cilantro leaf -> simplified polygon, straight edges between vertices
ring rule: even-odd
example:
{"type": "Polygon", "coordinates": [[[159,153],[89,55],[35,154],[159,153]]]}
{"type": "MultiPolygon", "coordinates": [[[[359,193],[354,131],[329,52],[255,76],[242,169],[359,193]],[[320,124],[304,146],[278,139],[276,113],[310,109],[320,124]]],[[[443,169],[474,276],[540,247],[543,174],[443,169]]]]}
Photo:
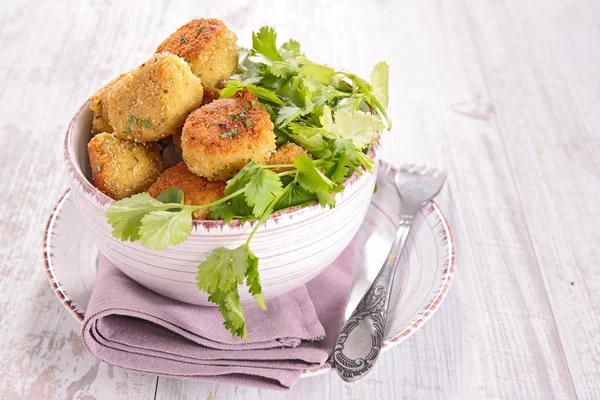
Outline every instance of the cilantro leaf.
{"type": "Polygon", "coordinates": [[[163,203],[170,203],[183,204],[184,196],[184,191],[174,188],[170,188],[162,192],[155,198],[163,203]]]}
{"type": "MultiPolygon", "coordinates": [[[[392,128],[392,123],[391,119],[387,113],[386,107],[381,104],[378,99],[373,93],[371,85],[363,79],[353,74],[349,73],[344,73],[344,76],[352,80],[360,92],[366,95],[368,102],[381,113],[386,120],[387,124],[387,129],[388,131],[392,128]]],[[[377,78],[382,80],[384,78],[377,78]]],[[[383,74],[380,72],[379,74],[385,75],[383,74]]],[[[384,69],[380,67],[382,70],[384,69]]],[[[381,88],[380,91],[381,94],[381,88]]]]}
{"type": "Polygon", "coordinates": [[[285,104],[275,93],[267,89],[251,84],[244,85],[241,81],[237,80],[228,82],[227,87],[221,90],[220,94],[220,98],[226,98],[233,97],[236,93],[244,88],[246,88],[256,96],[259,98],[281,105],[285,104]]]}
{"type": "Polygon", "coordinates": [[[266,310],[266,307],[261,285],[258,269],[258,258],[247,247],[248,261],[248,266],[246,272],[246,283],[249,288],[249,293],[253,295],[258,305],[261,309],[266,310]]]}
{"type": "Polygon", "coordinates": [[[291,184],[290,188],[280,199],[275,206],[274,210],[281,210],[289,208],[313,203],[316,199],[316,195],[312,193],[305,189],[296,182],[291,184]]]}
{"type": "MultiPolygon", "coordinates": [[[[251,160],[241,171],[228,181],[225,190],[225,195],[229,195],[241,189],[245,189],[252,178],[254,174],[262,170],[262,166],[251,160]]],[[[216,208],[217,212],[226,212],[226,215],[233,215],[241,217],[246,217],[253,216],[253,205],[248,204],[245,194],[233,197],[230,201],[230,210],[226,211],[224,206],[216,208]]]]}
{"type": "Polygon", "coordinates": [[[112,233],[115,238],[125,241],[134,241],[140,239],[139,230],[141,225],[141,221],[144,216],[150,212],[161,209],[164,204],[158,200],[153,198],[147,193],[141,193],[118,201],[111,205],[106,212],[107,222],[111,225],[113,229],[112,233]]]}
{"type": "Polygon", "coordinates": [[[210,209],[211,217],[214,219],[222,220],[227,224],[237,217],[236,216],[232,207],[231,202],[224,202],[213,206],[210,209]]]}
{"type": "Polygon", "coordinates": [[[217,290],[228,291],[243,283],[248,261],[248,254],[245,246],[241,246],[235,249],[230,249],[222,247],[216,248],[198,267],[198,271],[196,275],[197,286],[202,290],[210,294],[217,290]]]}
{"type": "Polygon", "coordinates": [[[372,92],[375,97],[384,108],[387,108],[389,103],[388,92],[389,68],[386,62],[380,62],[374,66],[373,70],[370,75],[371,84],[372,92]]]}
{"type": "Polygon", "coordinates": [[[176,245],[182,243],[192,231],[192,213],[196,210],[190,206],[176,211],[166,211],[162,210],[154,211],[145,215],[141,220],[141,225],[139,229],[140,243],[145,247],[158,250],[166,249],[170,245],[176,245]]]}
{"type": "Polygon", "coordinates": [[[317,194],[322,191],[330,191],[335,188],[335,184],[316,167],[313,160],[303,156],[298,156],[294,161],[294,165],[298,171],[296,178],[299,184],[308,191],[317,194]]]}
{"type": "Polygon", "coordinates": [[[246,244],[234,249],[229,249],[222,247],[215,249],[198,267],[196,278],[198,288],[209,294],[209,301],[217,304],[224,318],[224,326],[236,335],[246,339],[247,335],[245,318],[239,297],[238,286],[243,283],[245,278],[249,287],[250,293],[254,295],[259,306],[264,309],[266,308],[258,275],[258,260],[246,244]]]}
{"type": "Polygon", "coordinates": [[[345,179],[348,174],[350,163],[349,157],[345,152],[339,155],[336,163],[331,167],[327,174],[333,182],[341,182],[345,179]]]}
{"type": "Polygon", "coordinates": [[[209,295],[208,300],[218,305],[219,310],[224,318],[224,327],[231,331],[232,335],[237,335],[243,339],[247,339],[247,335],[245,317],[239,296],[237,285],[234,288],[228,291],[215,290],[214,292],[209,295]]]}
{"type": "Polygon", "coordinates": [[[254,169],[253,173],[249,175],[249,179],[245,187],[245,191],[244,192],[247,203],[253,208],[253,215],[258,218],[262,215],[269,206],[273,199],[278,196],[282,189],[282,184],[280,179],[277,174],[270,170],[259,167],[254,169]]]}
{"type": "Polygon", "coordinates": [[[345,110],[337,110],[335,113],[335,122],[332,122],[329,114],[324,111],[322,122],[324,129],[340,138],[347,138],[351,139],[356,147],[361,149],[374,142],[377,138],[380,130],[384,128],[383,124],[377,116],[359,111],[349,112],[345,110]]]}
{"type": "Polygon", "coordinates": [[[297,66],[294,65],[288,62],[280,61],[275,61],[269,68],[269,72],[275,76],[280,78],[284,78],[288,77],[293,74],[297,72],[297,66]]]}
{"type": "Polygon", "coordinates": [[[291,39],[281,45],[281,48],[289,52],[291,56],[297,56],[301,54],[301,50],[300,43],[293,39],[291,39]]]}
{"type": "Polygon", "coordinates": [[[271,60],[275,61],[280,60],[282,61],[283,59],[277,49],[276,42],[277,35],[274,29],[268,26],[264,26],[259,29],[258,33],[253,32],[252,37],[252,46],[255,51],[260,54],[264,56],[267,60],[271,60]]]}
{"type": "Polygon", "coordinates": [[[318,80],[321,84],[325,85],[329,85],[330,79],[335,73],[335,70],[329,66],[315,63],[309,60],[305,57],[298,57],[298,62],[301,66],[301,72],[303,76],[309,77],[313,77],[318,80]]]}
{"type": "Polygon", "coordinates": [[[323,128],[305,126],[295,123],[290,123],[289,126],[293,133],[288,135],[292,140],[304,148],[315,157],[319,159],[326,158],[331,155],[328,145],[322,136],[327,133],[323,128]]]}
{"type": "Polygon", "coordinates": [[[328,192],[324,190],[323,190],[316,192],[318,200],[321,206],[324,207],[328,205],[331,208],[335,207],[336,201],[334,197],[328,192]]]}
{"type": "Polygon", "coordinates": [[[301,108],[294,105],[284,106],[280,108],[276,119],[275,124],[280,127],[286,126],[288,124],[299,116],[303,110],[301,108]]]}

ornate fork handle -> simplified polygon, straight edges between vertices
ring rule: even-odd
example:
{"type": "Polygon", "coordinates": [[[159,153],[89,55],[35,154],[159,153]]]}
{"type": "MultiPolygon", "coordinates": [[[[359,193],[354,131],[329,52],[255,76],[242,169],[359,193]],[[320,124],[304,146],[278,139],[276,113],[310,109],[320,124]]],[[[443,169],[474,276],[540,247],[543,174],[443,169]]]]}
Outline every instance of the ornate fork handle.
{"type": "Polygon", "coordinates": [[[410,214],[405,214],[401,216],[399,227],[392,246],[385,262],[371,286],[362,298],[350,317],[342,327],[333,352],[333,359],[337,371],[341,378],[348,382],[357,380],[370,371],[379,355],[383,341],[390,295],[400,256],[406,242],[414,216],[410,214]]]}

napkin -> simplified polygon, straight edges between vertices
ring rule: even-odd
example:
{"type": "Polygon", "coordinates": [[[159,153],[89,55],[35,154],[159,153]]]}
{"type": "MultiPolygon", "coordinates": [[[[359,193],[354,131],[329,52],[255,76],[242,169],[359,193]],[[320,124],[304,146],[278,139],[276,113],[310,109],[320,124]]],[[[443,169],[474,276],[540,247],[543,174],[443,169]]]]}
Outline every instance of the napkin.
{"type": "Polygon", "coordinates": [[[99,256],[97,280],[87,309],[82,332],[85,346],[98,359],[117,366],[150,374],[180,378],[281,390],[290,389],[298,380],[303,370],[318,367],[326,362],[335,344],[352,282],[355,246],[353,242],[336,261],[321,274],[304,286],[289,293],[267,301],[267,311],[261,310],[254,304],[244,305],[248,332],[247,341],[233,336],[222,326],[223,319],[217,308],[187,304],[160,295],[140,285],[122,273],[103,256],[99,256]]]}

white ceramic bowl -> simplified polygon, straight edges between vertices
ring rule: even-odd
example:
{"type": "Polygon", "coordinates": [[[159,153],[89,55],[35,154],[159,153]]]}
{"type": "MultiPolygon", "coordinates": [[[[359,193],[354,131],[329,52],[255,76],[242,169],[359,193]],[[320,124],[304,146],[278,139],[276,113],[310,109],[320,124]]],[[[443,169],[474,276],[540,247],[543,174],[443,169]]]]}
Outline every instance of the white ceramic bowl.
{"type": "MultiPolygon", "coordinates": [[[[87,101],[75,115],[68,129],[65,140],[64,153],[68,169],[73,198],[86,226],[92,231],[97,245],[110,261],[131,278],[150,289],[168,297],[193,304],[210,305],[205,294],[196,287],[195,276],[198,265],[217,247],[235,248],[243,243],[252,229],[252,223],[240,223],[236,221],[227,224],[220,221],[194,221],[193,231],[185,242],[161,251],[150,250],[137,243],[124,242],[112,237],[112,228],[106,221],[105,212],[114,201],[93,187],[87,151],[87,144],[91,137],[92,114],[87,101]]],[[[342,253],[358,230],[365,216],[373,194],[376,174],[365,173],[361,175],[355,174],[348,179],[345,190],[336,195],[337,205],[333,210],[316,205],[284,211],[275,214],[260,227],[251,242],[251,249],[259,258],[259,270],[265,297],[270,298],[286,293],[306,283],[322,271],[342,253]]],[[[242,302],[254,301],[247,290],[239,290],[242,302]]],[[[373,146],[370,156],[378,161],[379,142],[373,146]]]]}

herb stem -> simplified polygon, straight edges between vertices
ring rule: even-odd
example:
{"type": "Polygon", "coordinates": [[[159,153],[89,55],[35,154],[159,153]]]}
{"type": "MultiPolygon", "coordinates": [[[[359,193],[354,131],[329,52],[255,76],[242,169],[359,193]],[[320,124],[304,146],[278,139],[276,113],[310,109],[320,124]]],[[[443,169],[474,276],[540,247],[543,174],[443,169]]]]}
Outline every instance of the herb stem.
{"type": "Polygon", "coordinates": [[[245,189],[246,188],[242,188],[226,196],[216,200],[210,203],[200,206],[198,206],[198,210],[199,209],[209,208],[222,203],[229,200],[234,197],[243,193],[245,189]]]}
{"type": "Polygon", "coordinates": [[[276,174],[280,177],[284,176],[293,175],[297,174],[299,172],[296,170],[292,170],[290,171],[286,171],[276,174]]]}
{"type": "Polygon", "coordinates": [[[295,168],[293,164],[275,164],[273,165],[265,165],[262,167],[266,169],[285,168],[295,168]]]}

